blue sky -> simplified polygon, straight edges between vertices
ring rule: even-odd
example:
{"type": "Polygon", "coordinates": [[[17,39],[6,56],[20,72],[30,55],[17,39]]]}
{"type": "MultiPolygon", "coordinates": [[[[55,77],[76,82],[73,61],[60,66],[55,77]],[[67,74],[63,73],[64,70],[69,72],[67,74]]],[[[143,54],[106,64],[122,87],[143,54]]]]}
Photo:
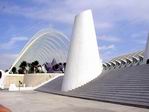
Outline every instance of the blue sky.
{"type": "Polygon", "coordinates": [[[70,38],[71,36],[72,28],[75,15],[86,9],[92,9],[98,42],[101,56],[103,60],[108,60],[113,57],[127,53],[139,50],[144,50],[145,44],[149,30],[149,0],[0,0],[0,60],[0,69],[8,69],[17,56],[20,51],[29,39],[37,32],[42,29],[47,28],[53,28],[62,32],[70,38]]]}

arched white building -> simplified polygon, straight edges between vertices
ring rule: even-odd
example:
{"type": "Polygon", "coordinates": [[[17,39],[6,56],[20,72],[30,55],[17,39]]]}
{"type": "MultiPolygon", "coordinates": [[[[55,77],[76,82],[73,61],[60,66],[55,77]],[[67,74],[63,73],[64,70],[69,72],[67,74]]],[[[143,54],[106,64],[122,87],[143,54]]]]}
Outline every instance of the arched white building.
{"type": "Polygon", "coordinates": [[[44,29],[35,34],[31,39],[25,46],[22,50],[17,58],[12,65],[8,72],[10,72],[14,66],[15,67],[18,68],[20,64],[22,61],[31,62],[38,60],[40,64],[44,64],[46,62],[50,62],[55,58],[57,62],[64,62],[66,61],[67,51],[69,43],[69,39],[62,33],[52,29],[44,29]]]}

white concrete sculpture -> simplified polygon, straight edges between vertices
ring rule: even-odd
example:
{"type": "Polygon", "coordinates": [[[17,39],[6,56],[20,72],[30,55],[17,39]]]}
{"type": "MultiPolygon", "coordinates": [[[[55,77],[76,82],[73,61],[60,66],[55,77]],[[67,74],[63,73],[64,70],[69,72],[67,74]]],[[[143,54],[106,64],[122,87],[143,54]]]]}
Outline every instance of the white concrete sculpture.
{"type": "Polygon", "coordinates": [[[147,42],[146,43],[146,47],[144,53],[144,58],[143,61],[145,65],[146,63],[149,58],[149,33],[148,35],[147,42]]]}
{"type": "Polygon", "coordinates": [[[91,10],[87,10],[83,12],[76,16],[73,30],[71,43],[67,59],[67,63],[63,81],[62,86],[62,91],[68,91],[74,89],[83,85],[94,79],[101,74],[102,70],[102,62],[99,56],[98,47],[97,43],[95,30],[93,20],[92,14],[91,10]]]}
{"type": "Polygon", "coordinates": [[[0,89],[4,89],[4,85],[6,74],[4,71],[0,70],[0,89]]]}

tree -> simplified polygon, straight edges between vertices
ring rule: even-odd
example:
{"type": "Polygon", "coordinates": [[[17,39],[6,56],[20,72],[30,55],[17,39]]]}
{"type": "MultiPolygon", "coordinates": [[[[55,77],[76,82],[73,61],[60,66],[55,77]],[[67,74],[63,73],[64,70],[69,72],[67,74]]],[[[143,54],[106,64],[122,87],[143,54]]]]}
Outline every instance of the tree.
{"type": "Polygon", "coordinates": [[[18,70],[19,75],[20,74],[26,74],[27,72],[26,68],[27,66],[27,62],[26,61],[22,61],[19,67],[21,68],[18,70]]]}
{"type": "Polygon", "coordinates": [[[34,69],[32,63],[28,63],[29,70],[28,73],[34,73],[34,69]]]}
{"type": "Polygon", "coordinates": [[[29,73],[39,73],[41,71],[37,68],[42,65],[39,65],[39,60],[38,62],[37,60],[33,62],[28,65],[29,67],[29,73]]]}
{"type": "Polygon", "coordinates": [[[27,62],[26,61],[22,61],[22,62],[19,67],[22,68],[28,67],[27,66],[27,62]]]}
{"type": "Polygon", "coordinates": [[[6,69],[5,72],[8,72],[8,69],[6,69]]]}
{"type": "Polygon", "coordinates": [[[17,70],[16,67],[13,67],[11,71],[12,71],[13,74],[17,74],[17,70]]]}
{"type": "Polygon", "coordinates": [[[35,67],[36,67],[40,64],[39,63],[37,60],[33,62],[35,67]]]}
{"type": "Polygon", "coordinates": [[[33,62],[34,67],[35,69],[34,68],[35,72],[36,73],[40,73],[40,70],[37,68],[42,65],[39,65],[39,62],[37,60],[33,62]]]}

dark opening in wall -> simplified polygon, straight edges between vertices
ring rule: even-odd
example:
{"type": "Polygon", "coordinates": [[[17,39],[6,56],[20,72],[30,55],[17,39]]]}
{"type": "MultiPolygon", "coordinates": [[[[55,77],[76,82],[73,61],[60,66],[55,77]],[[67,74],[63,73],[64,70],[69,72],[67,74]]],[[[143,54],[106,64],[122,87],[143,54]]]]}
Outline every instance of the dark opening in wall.
{"type": "Polygon", "coordinates": [[[2,72],[0,70],[0,80],[2,76],[2,72]]]}
{"type": "Polygon", "coordinates": [[[148,58],[146,64],[149,64],[149,60],[148,58]]]}

